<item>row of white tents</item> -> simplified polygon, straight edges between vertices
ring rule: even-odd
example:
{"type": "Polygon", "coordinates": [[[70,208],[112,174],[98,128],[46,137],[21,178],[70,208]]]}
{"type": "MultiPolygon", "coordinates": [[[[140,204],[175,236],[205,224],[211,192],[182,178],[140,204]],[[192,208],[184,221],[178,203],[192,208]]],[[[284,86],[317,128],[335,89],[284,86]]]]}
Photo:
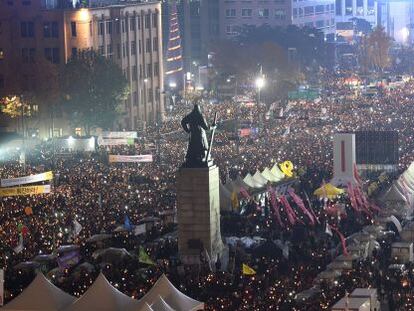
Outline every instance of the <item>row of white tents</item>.
{"type": "Polygon", "coordinates": [[[414,198],[414,162],[409,165],[409,166],[390,187],[381,198],[381,200],[387,208],[393,208],[392,213],[398,215],[404,216],[413,208],[414,198]]]}
{"type": "Polygon", "coordinates": [[[187,296],[178,290],[168,279],[165,275],[162,275],[147,294],[138,301],[124,294],[114,287],[109,282],[102,273],[98,277],[85,293],[79,298],[74,297],[66,293],[51,283],[43,274],[39,273],[29,286],[19,295],[1,309],[6,311],[90,311],[94,310],[105,311],[193,311],[204,309],[204,304],[187,296]]]}
{"type": "Polygon", "coordinates": [[[220,183],[220,202],[221,210],[227,211],[231,211],[231,203],[232,193],[236,193],[238,197],[242,199],[241,190],[244,189],[251,194],[265,189],[269,183],[274,184],[280,183],[286,178],[284,173],[280,169],[277,163],[271,168],[266,168],[261,171],[257,170],[252,176],[249,172],[243,179],[239,174],[236,179],[231,181],[224,184],[220,183]]]}

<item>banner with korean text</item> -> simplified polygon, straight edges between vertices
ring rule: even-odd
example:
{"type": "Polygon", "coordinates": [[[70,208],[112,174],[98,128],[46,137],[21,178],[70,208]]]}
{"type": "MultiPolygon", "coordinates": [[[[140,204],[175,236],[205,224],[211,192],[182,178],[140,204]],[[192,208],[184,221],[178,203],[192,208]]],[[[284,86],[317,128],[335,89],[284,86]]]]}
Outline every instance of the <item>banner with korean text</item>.
{"type": "Polygon", "coordinates": [[[133,145],[134,143],[134,138],[105,138],[99,137],[98,140],[98,145],[101,146],[110,146],[129,145],[133,145]]]}
{"type": "Polygon", "coordinates": [[[125,132],[102,132],[101,137],[106,138],[137,138],[137,132],[131,131],[125,132]]]}
{"type": "Polygon", "coordinates": [[[153,162],[153,158],[152,154],[147,154],[149,155],[109,155],[109,162],[112,163],[134,163],[149,162],[153,162]]]}
{"type": "Polygon", "coordinates": [[[31,195],[43,194],[47,194],[51,192],[51,185],[40,185],[38,186],[14,187],[10,188],[0,188],[0,197],[18,196],[31,195]]]}
{"type": "Polygon", "coordinates": [[[22,177],[6,179],[1,179],[1,187],[9,187],[33,183],[44,181],[52,180],[53,178],[53,174],[52,170],[47,172],[41,173],[39,174],[26,176],[22,177]]]}

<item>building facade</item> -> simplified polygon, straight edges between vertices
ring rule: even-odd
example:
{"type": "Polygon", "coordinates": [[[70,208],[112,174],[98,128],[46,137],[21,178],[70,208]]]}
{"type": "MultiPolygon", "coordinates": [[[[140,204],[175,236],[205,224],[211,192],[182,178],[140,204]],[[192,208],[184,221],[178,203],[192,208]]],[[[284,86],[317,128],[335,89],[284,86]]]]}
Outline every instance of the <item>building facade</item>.
{"type": "Polygon", "coordinates": [[[176,3],[179,24],[183,49],[183,58],[184,72],[192,72],[200,65],[207,65],[207,56],[211,46],[219,37],[220,22],[219,15],[219,10],[220,0],[163,0],[164,45],[165,46],[169,29],[169,21],[172,4],[176,3]]]}
{"type": "Polygon", "coordinates": [[[414,0],[380,0],[378,3],[377,24],[383,26],[388,35],[394,39],[397,43],[405,45],[411,45],[414,41],[414,0]]]}
{"type": "Polygon", "coordinates": [[[328,0],[266,0],[253,0],[249,1],[239,0],[220,0],[220,33],[222,38],[231,38],[237,36],[245,25],[262,26],[260,25],[279,26],[296,25],[300,27],[313,27],[321,30],[326,34],[331,34],[335,32],[335,5],[334,1],[328,0]]]}
{"type": "Polygon", "coordinates": [[[373,0],[336,0],[335,9],[336,7],[336,23],[345,23],[350,21],[355,18],[364,19],[370,23],[374,28],[377,23],[377,1],[373,0]]]}
{"type": "MultiPolygon", "coordinates": [[[[39,62],[45,60],[58,68],[64,65],[74,54],[83,49],[93,49],[102,55],[113,60],[123,71],[129,83],[130,95],[122,105],[123,115],[119,120],[114,120],[113,129],[137,129],[148,123],[159,122],[163,117],[164,108],[163,87],[163,58],[161,12],[161,4],[157,2],[133,3],[124,3],[120,5],[100,3],[100,7],[73,8],[70,4],[63,4],[59,2],[24,0],[25,1],[5,0],[0,3],[0,95],[7,95],[22,92],[38,87],[39,77],[34,69],[39,62]]],[[[41,137],[51,136],[52,122],[55,136],[69,133],[68,124],[59,111],[53,120],[50,116],[51,107],[39,103],[37,116],[30,117],[33,127],[37,125],[41,137]]]]}

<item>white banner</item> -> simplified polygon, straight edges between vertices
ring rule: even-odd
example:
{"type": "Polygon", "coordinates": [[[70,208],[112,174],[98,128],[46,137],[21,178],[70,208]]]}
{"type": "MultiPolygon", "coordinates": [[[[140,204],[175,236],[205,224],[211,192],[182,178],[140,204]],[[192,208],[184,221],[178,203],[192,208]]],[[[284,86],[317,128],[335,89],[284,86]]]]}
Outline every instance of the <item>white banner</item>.
{"type": "Polygon", "coordinates": [[[137,132],[132,131],[126,132],[113,132],[105,131],[104,133],[103,131],[101,136],[105,138],[137,138],[137,132]]]}
{"type": "Polygon", "coordinates": [[[146,224],[144,223],[145,224],[136,225],[134,229],[134,234],[135,236],[143,234],[147,233],[146,232],[146,224]]]}
{"type": "Polygon", "coordinates": [[[134,138],[102,138],[101,135],[98,139],[98,145],[101,146],[110,146],[129,145],[133,145],[134,143],[134,138]]]}
{"type": "Polygon", "coordinates": [[[7,179],[1,179],[1,187],[8,187],[27,184],[51,180],[53,179],[53,174],[52,170],[47,172],[41,173],[39,174],[22,177],[7,179]]]}
{"type": "Polygon", "coordinates": [[[152,154],[147,154],[149,155],[130,155],[132,156],[124,155],[109,155],[109,162],[112,163],[122,162],[129,163],[149,162],[153,162],[153,158],[152,154]]]}
{"type": "Polygon", "coordinates": [[[0,306],[3,306],[4,304],[4,270],[2,269],[0,269],[0,306]]]}

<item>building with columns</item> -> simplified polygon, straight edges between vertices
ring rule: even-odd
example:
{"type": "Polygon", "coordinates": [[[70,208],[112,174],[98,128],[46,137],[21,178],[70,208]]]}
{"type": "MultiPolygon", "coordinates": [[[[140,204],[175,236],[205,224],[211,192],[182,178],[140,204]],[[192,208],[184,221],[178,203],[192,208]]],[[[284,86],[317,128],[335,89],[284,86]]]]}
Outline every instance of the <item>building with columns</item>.
{"type": "MultiPolygon", "coordinates": [[[[162,121],[164,110],[163,85],[163,60],[161,12],[161,5],[158,1],[138,2],[119,2],[115,1],[95,3],[91,1],[88,7],[75,8],[72,3],[55,2],[54,0],[26,0],[22,1],[7,0],[0,2],[0,31],[7,35],[0,35],[0,96],[15,93],[16,81],[23,81],[25,86],[20,85],[20,89],[36,88],[39,81],[33,66],[39,60],[46,60],[58,68],[62,66],[78,51],[84,49],[93,49],[102,55],[112,59],[123,71],[129,83],[130,95],[122,105],[123,116],[114,121],[113,128],[118,129],[136,130],[148,124],[162,121]]],[[[30,117],[31,127],[36,127],[41,137],[50,137],[52,125],[50,114],[51,107],[39,103],[36,116],[30,117]]],[[[70,134],[75,130],[70,128],[62,113],[57,112],[53,121],[54,136],[70,134]]],[[[77,129],[78,134],[84,134],[77,129]]]]}

